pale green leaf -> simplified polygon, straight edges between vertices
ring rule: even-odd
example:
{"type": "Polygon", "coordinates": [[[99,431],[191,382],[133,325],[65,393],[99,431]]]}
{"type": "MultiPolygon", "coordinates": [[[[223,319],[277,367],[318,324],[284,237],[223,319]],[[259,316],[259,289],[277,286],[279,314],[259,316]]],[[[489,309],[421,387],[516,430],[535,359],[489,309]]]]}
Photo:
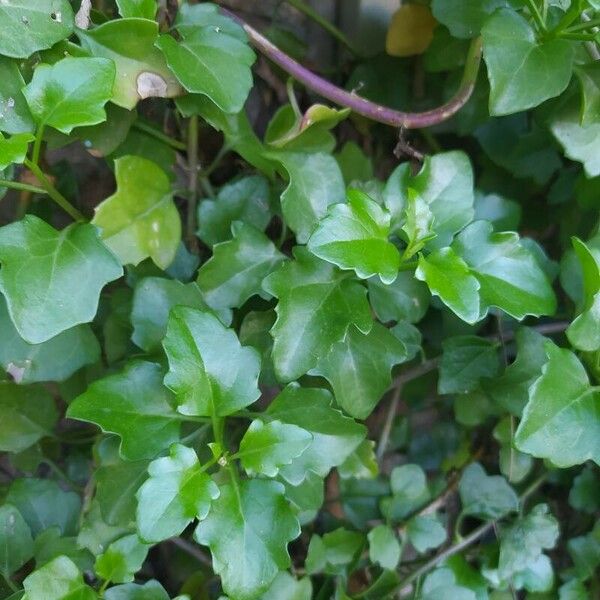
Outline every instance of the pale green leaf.
{"type": "Polygon", "coordinates": [[[409,540],[416,550],[421,553],[424,553],[443,544],[447,537],[447,533],[446,529],[435,515],[414,516],[408,523],[406,531],[409,540]]]}
{"type": "Polygon", "coordinates": [[[371,562],[379,564],[382,568],[392,570],[396,568],[400,559],[401,551],[400,544],[393,530],[389,526],[381,524],[377,526],[368,533],[369,549],[369,555],[371,562]]]}
{"type": "Polygon", "coordinates": [[[97,598],[96,592],[84,583],[83,576],[75,564],[68,557],[60,556],[35,571],[26,577],[23,583],[26,594],[24,600],[35,600],[43,598],[47,600],[93,600],[97,598]]]}
{"type": "Polygon", "coordinates": [[[103,554],[97,557],[95,564],[95,570],[98,575],[104,579],[116,583],[125,583],[133,581],[135,573],[140,570],[148,552],[149,547],[141,542],[136,534],[123,537],[112,543],[103,554]]]}
{"type": "Polygon", "coordinates": [[[10,504],[4,504],[0,509],[0,573],[3,577],[7,578],[20,568],[33,557],[34,551],[33,541],[29,527],[18,510],[10,504]]]}
{"type": "Polygon", "coordinates": [[[120,15],[125,18],[137,17],[154,20],[158,9],[157,0],[116,0],[120,15]]]}

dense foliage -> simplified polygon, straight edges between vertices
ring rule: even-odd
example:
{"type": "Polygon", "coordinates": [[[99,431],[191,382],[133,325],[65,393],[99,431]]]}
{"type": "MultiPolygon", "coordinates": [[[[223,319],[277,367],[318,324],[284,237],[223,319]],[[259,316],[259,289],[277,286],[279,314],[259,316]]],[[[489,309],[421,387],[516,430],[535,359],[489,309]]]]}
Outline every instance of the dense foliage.
{"type": "Polygon", "coordinates": [[[438,599],[599,598],[600,549],[600,109],[600,4],[595,0],[439,0],[403,4],[390,20],[385,53],[368,52],[299,0],[288,3],[331,33],[339,45],[336,69],[311,62],[311,74],[281,50],[307,65],[307,47],[287,27],[281,10],[265,32],[279,49],[255,30],[211,3],[139,1],[0,0],[0,386],[0,598],[36,600],[213,600],[438,599]],[[329,88],[316,72],[324,73],[340,88],[329,88]],[[320,104],[323,95],[348,106],[320,104]]]}

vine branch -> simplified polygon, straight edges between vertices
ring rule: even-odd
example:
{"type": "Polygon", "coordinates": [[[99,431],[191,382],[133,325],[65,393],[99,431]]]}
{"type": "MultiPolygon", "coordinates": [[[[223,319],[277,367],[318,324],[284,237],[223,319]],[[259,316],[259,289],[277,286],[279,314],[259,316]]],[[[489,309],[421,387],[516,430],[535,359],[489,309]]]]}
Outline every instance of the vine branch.
{"type": "Polygon", "coordinates": [[[323,97],[338,105],[350,108],[354,112],[375,121],[395,127],[407,129],[418,129],[432,126],[446,121],[459,111],[471,97],[476,81],[481,61],[482,51],[482,42],[481,37],[474,38],[470,45],[461,83],[455,95],[446,103],[432,110],[415,113],[399,111],[373,102],[354,93],[341,88],[322,78],[302,65],[286,54],[255,29],[239,17],[221,6],[221,11],[240,25],[246,33],[252,46],[299,82],[323,97]]]}

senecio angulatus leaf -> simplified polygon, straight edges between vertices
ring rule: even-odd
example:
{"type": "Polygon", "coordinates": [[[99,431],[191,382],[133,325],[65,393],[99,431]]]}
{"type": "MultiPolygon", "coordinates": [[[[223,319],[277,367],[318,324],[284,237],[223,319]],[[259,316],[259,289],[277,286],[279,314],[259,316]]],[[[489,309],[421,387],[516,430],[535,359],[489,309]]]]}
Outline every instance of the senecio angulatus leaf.
{"type": "Polygon", "coordinates": [[[314,0],[218,2],[191,0],[0,0],[0,597],[11,600],[482,600],[499,597],[581,599],[597,596],[600,550],[600,4],[597,0],[414,0],[384,11],[375,1],[339,2],[335,11],[314,0]]]}

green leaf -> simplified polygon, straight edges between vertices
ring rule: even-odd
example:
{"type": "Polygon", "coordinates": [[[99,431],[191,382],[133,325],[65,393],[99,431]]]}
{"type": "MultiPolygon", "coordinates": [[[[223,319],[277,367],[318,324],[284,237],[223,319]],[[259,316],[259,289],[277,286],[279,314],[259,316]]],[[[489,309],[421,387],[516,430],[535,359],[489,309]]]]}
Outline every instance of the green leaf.
{"type": "Polygon", "coordinates": [[[104,242],[119,258],[123,264],[138,264],[149,256],[159,268],[165,269],[173,262],[181,236],[181,220],[173,199],[169,177],[153,162],[137,156],[126,156],[115,160],[115,173],[117,184],[117,192],[105,200],[96,208],[93,223],[101,229],[101,235],[104,242]]]}
{"type": "Polygon", "coordinates": [[[242,110],[252,86],[252,78],[251,67],[255,60],[255,55],[246,42],[243,30],[233,22],[224,27],[215,25],[211,21],[218,9],[216,5],[209,4],[192,6],[186,5],[181,9],[175,24],[182,38],[178,41],[169,35],[161,35],[156,44],[164,54],[170,69],[188,92],[206,95],[221,109],[228,113],[237,113],[242,110]],[[193,26],[185,25],[188,19],[193,19],[193,26]],[[227,78],[222,76],[227,72],[227,78]]]}
{"type": "Polygon", "coordinates": [[[534,507],[527,516],[521,518],[513,525],[502,533],[501,539],[498,572],[502,579],[506,579],[532,565],[540,556],[543,550],[553,548],[557,540],[559,533],[558,521],[549,513],[547,505],[541,504],[534,507]]]}
{"type": "Polygon", "coordinates": [[[215,200],[203,199],[198,209],[198,237],[206,244],[211,247],[220,242],[224,242],[232,238],[231,225],[236,221],[241,221],[261,231],[265,230],[271,218],[269,203],[270,192],[268,182],[263,176],[253,175],[223,186],[219,191],[215,200]]]}
{"type": "Polygon", "coordinates": [[[35,600],[40,597],[46,600],[93,600],[98,597],[93,589],[84,583],[83,576],[75,564],[68,557],[60,556],[37,570],[24,579],[23,585],[26,593],[22,600],[35,600]]]}
{"type": "Polygon", "coordinates": [[[112,254],[106,249],[98,238],[94,227],[88,224],[74,224],[59,232],[37,217],[28,214],[25,219],[0,228],[0,290],[4,294],[10,316],[20,336],[30,344],[39,344],[78,324],[92,321],[97,309],[100,292],[104,285],[122,276],[122,269],[112,254]]]}
{"type": "Polygon", "coordinates": [[[32,131],[34,127],[33,120],[22,92],[25,83],[16,62],[5,57],[0,56],[0,79],[2,82],[2,87],[0,90],[0,130],[10,134],[27,133],[32,131]]]}
{"type": "Polygon", "coordinates": [[[0,170],[3,170],[12,164],[22,164],[26,158],[29,146],[29,143],[35,139],[33,135],[28,133],[22,133],[14,135],[9,138],[5,138],[0,132],[0,170]]]}
{"type": "Polygon", "coordinates": [[[379,474],[379,468],[374,450],[375,446],[375,442],[371,440],[365,439],[361,443],[356,449],[337,469],[340,476],[345,479],[353,478],[358,479],[373,479],[379,474]]]}
{"type": "Polygon", "coordinates": [[[453,37],[464,38],[472,38],[478,35],[487,18],[497,9],[507,6],[507,0],[433,0],[432,5],[432,12],[437,21],[446,26],[450,31],[453,37]]]}
{"type": "Polygon", "coordinates": [[[515,435],[515,444],[518,449],[539,458],[546,458],[563,469],[591,459],[600,465],[600,419],[598,419],[598,390],[590,386],[587,374],[583,366],[576,356],[568,350],[559,348],[548,340],[545,347],[548,360],[542,370],[542,374],[529,389],[529,401],[524,410],[523,416],[515,435]]]}
{"type": "Polygon", "coordinates": [[[468,323],[472,324],[478,321],[480,317],[480,304],[479,295],[480,283],[471,273],[468,265],[450,246],[434,252],[426,257],[420,256],[415,276],[418,280],[423,281],[427,284],[432,294],[438,296],[455,314],[468,323]]]}
{"type": "Polygon", "coordinates": [[[576,476],[569,494],[569,504],[576,510],[592,514],[600,509],[600,479],[591,466],[585,466],[578,476],[576,476]]]}
{"type": "Polygon", "coordinates": [[[439,370],[438,390],[439,394],[466,393],[476,390],[481,379],[497,375],[500,369],[500,359],[497,349],[497,344],[486,339],[475,336],[454,336],[443,341],[443,353],[439,370]]]}
{"type": "Polygon", "coordinates": [[[567,40],[555,38],[546,41],[538,42],[534,31],[525,18],[512,10],[504,9],[496,12],[486,21],[481,31],[483,39],[484,58],[487,66],[491,89],[490,98],[490,114],[495,115],[511,114],[537,106],[547,99],[557,96],[565,90],[571,78],[574,53],[572,44],[567,40]]]}
{"type": "Polygon", "coordinates": [[[0,364],[16,383],[25,384],[44,381],[64,381],[83,366],[95,363],[100,357],[100,346],[90,327],[86,325],[81,325],[67,330],[40,344],[30,344],[22,339],[12,323],[9,316],[4,299],[0,296],[0,330],[4,333],[0,339],[0,364]]]}
{"type": "Polygon", "coordinates": [[[76,493],[63,491],[55,481],[46,479],[21,478],[13,481],[6,497],[6,502],[16,507],[28,525],[34,538],[43,531],[56,526],[63,535],[73,535],[77,530],[77,524],[80,517],[81,501],[76,493]]]}
{"type": "Polygon", "coordinates": [[[0,54],[17,58],[27,58],[36,51],[49,48],[58,42],[69,37],[74,30],[74,16],[73,11],[68,0],[38,0],[34,3],[24,0],[11,0],[0,5],[0,54]]]}
{"type": "Polygon", "coordinates": [[[474,212],[473,208],[474,198],[473,181],[474,177],[471,162],[465,153],[456,151],[437,154],[426,158],[420,171],[413,176],[408,163],[402,164],[393,172],[385,186],[384,195],[385,205],[392,215],[392,231],[398,231],[404,220],[404,212],[407,206],[409,189],[418,195],[427,205],[433,217],[436,238],[428,244],[428,247],[437,248],[450,244],[453,235],[460,230],[472,220],[474,212]]]}
{"type": "Polygon", "coordinates": [[[105,104],[111,99],[115,75],[115,68],[112,61],[102,58],[72,58],[68,57],[52,65],[41,64],[35,69],[32,81],[22,90],[34,118],[40,126],[50,126],[68,135],[76,127],[95,125],[106,120],[105,104]]]}
{"type": "Polygon", "coordinates": [[[95,570],[98,575],[104,579],[116,583],[125,583],[133,581],[136,572],[140,570],[148,552],[148,546],[142,543],[136,534],[123,537],[112,543],[104,553],[97,557],[95,564],[95,570]]]}
{"type": "Polygon", "coordinates": [[[308,241],[308,248],[313,254],[346,270],[354,270],[359,278],[366,279],[378,273],[383,283],[392,283],[397,276],[400,262],[400,255],[395,246],[388,241],[390,226],[390,215],[364,193],[357,190],[349,190],[348,195],[348,203],[335,204],[329,208],[328,214],[319,224],[308,241]]]}
{"type": "Polygon", "coordinates": [[[328,207],[333,204],[345,202],[345,187],[341,172],[335,158],[329,154],[320,152],[316,153],[273,152],[266,155],[270,159],[279,163],[289,179],[289,184],[281,196],[281,206],[285,222],[296,235],[297,243],[306,243],[317,225],[326,215],[328,207]]]}
{"type": "Polygon", "coordinates": [[[158,25],[154,20],[135,18],[127,18],[108,21],[90,30],[77,29],[77,34],[83,47],[95,56],[111,59],[116,67],[116,78],[111,100],[117,105],[130,110],[134,108],[140,100],[151,97],[175,97],[181,93],[181,87],[170,71],[162,53],[155,45],[158,38],[158,25]]]}
{"type": "Polygon", "coordinates": [[[480,284],[481,317],[486,315],[490,307],[495,306],[519,320],[528,315],[540,316],[554,314],[556,307],[556,298],[549,282],[536,257],[515,232],[494,233],[489,222],[477,221],[465,228],[456,239],[453,245],[454,250],[466,263],[480,284]]]}
{"type": "Polygon", "coordinates": [[[322,376],[330,382],[337,402],[349,415],[362,419],[366,418],[373,410],[391,383],[391,368],[407,359],[407,353],[404,344],[382,325],[375,323],[369,333],[365,335],[353,326],[349,328],[346,337],[332,346],[330,351],[308,374],[322,376]]]}
{"type": "Polygon", "coordinates": [[[379,564],[384,569],[394,570],[397,566],[399,562],[401,554],[401,546],[394,532],[391,527],[382,524],[377,526],[368,533],[369,549],[369,555],[371,562],[379,564]]]}
{"type": "Polygon", "coordinates": [[[252,226],[238,221],[232,225],[233,239],[214,245],[213,256],[203,264],[198,273],[197,283],[207,302],[213,309],[232,308],[239,308],[251,297],[262,292],[261,284],[264,278],[276,268],[285,258],[268,237],[252,226]]]}
{"type": "Polygon", "coordinates": [[[579,65],[575,67],[574,71],[578,78],[581,86],[581,116],[580,118],[582,127],[600,122],[600,65],[593,63],[579,65]]]}
{"type": "Polygon", "coordinates": [[[500,444],[499,462],[500,472],[507,478],[510,483],[519,483],[529,474],[534,464],[534,459],[529,455],[518,451],[514,446],[514,423],[511,416],[507,416],[500,420],[493,431],[493,436],[500,444]]]}
{"type": "Polygon", "coordinates": [[[44,437],[50,435],[58,417],[53,397],[41,387],[25,387],[6,382],[0,382],[0,411],[2,415],[0,422],[0,452],[20,452],[28,448],[44,437]]]}
{"type": "Polygon", "coordinates": [[[282,571],[277,576],[269,588],[260,598],[260,600],[311,600],[313,588],[309,576],[299,580],[296,579],[286,571],[282,571]]]}
{"type": "Polygon", "coordinates": [[[393,496],[382,507],[384,514],[389,518],[395,521],[399,521],[428,502],[430,495],[425,473],[420,466],[413,464],[408,464],[393,468],[390,477],[390,483],[393,496]]]}
{"type": "Polygon", "coordinates": [[[33,557],[34,551],[33,541],[29,527],[18,510],[13,506],[9,504],[4,504],[0,509],[0,573],[6,579],[19,569],[33,557]]]}
{"type": "Polygon", "coordinates": [[[343,573],[346,566],[353,562],[366,543],[363,534],[343,528],[339,528],[322,536],[313,535],[310,542],[306,562],[307,572],[311,574],[321,572],[334,575],[343,573]]]}
{"type": "Polygon", "coordinates": [[[174,444],[170,450],[170,456],[153,460],[148,469],[150,478],[142,485],[137,494],[138,501],[137,512],[137,525],[140,536],[146,542],[157,542],[180,535],[185,528],[195,518],[204,519],[208,513],[212,501],[219,497],[219,489],[200,464],[195,451],[180,444],[174,444]]]}
{"type": "Polygon", "coordinates": [[[201,416],[227,416],[251,404],[259,398],[258,377],[260,370],[260,356],[254,348],[242,347],[234,331],[225,327],[219,320],[210,313],[179,306],[171,311],[167,332],[163,344],[169,363],[170,370],[165,377],[165,384],[177,395],[178,411],[183,414],[201,416]]]}
{"type": "Polygon", "coordinates": [[[475,592],[463,585],[459,585],[455,574],[451,569],[442,567],[437,569],[428,575],[424,581],[422,589],[421,600],[437,600],[442,597],[446,600],[477,600],[475,592]]]}
{"type": "Polygon", "coordinates": [[[274,340],[273,359],[277,376],[282,381],[293,381],[317,365],[320,359],[327,355],[333,345],[344,338],[352,323],[364,334],[371,330],[372,319],[366,296],[366,289],[330,265],[310,255],[305,248],[297,247],[294,252],[296,260],[287,262],[266,278],[263,284],[264,289],[279,300],[276,310],[278,318],[271,332],[274,340]]]}
{"type": "Polygon", "coordinates": [[[130,461],[153,457],[179,439],[180,423],[172,406],[173,399],[171,394],[162,384],[163,374],[159,365],[150,362],[134,361],[127,365],[122,372],[105,377],[91,384],[85,393],[76,398],[67,411],[68,417],[97,424],[103,431],[118,434],[121,438],[121,455],[130,461]]]}
{"type": "Polygon", "coordinates": [[[120,15],[125,18],[143,18],[153,20],[155,17],[158,9],[157,4],[157,0],[116,0],[120,15]]]}
{"type": "Polygon", "coordinates": [[[567,545],[568,551],[574,563],[576,575],[583,580],[593,577],[600,565],[600,526],[597,524],[586,536],[579,536],[570,540],[567,545]]]}
{"type": "MultiPolygon", "coordinates": [[[[131,322],[134,328],[132,339],[135,344],[147,352],[154,352],[159,349],[167,330],[168,317],[171,309],[178,305],[194,308],[205,311],[210,311],[196,283],[185,284],[176,280],[171,280],[154,277],[150,277],[140,280],[135,289],[131,317],[131,322]]],[[[225,325],[231,323],[231,315],[229,311],[219,311],[219,317],[225,325]]]]}
{"type": "Polygon", "coordinates": [[[285,424],[276,420],[265,423],[257,419],[252,422],[241,440],[237,455],[241,460],[242,465],[249,475],[256,474],[262,474],[273,478],[278,474],[280,466],[289,465],[296,458],[300,456],[311,444],[313,437],[309,432],[295,425],[285,424]]]}
{"type": "Polygon", "coordinates": [[[289,384],[272,402],[265,414],[284,423],[297,426],[311,433],[313,438],[307,449],[288,466],[283,467],[281,471],[282,477],[293,485],[298,485],[308,476],[308,472],[311,471],[324,478],[333,467],[341,465],[359,445],[365,437],[366,431],[364,427],[332,407],[332,396],[324,389],[302,388],[296,384],[289,384]]]}
{"type": "Polygon", "coordinates": [[[488,476],[482,466],[478,463],[472,463],[464,471],[459,484],[459,492],[462,504],[462,515],[468,515],[487,520],[494,520],[502,518],[511,512],[516,512],[519,507],[519,500],[513,489],[502,476],[488,476]]]}
{"type": "Polygon", "coordinates": [[[564,584],[559,589],[559,600],[588,600],[589,595],[584,583],[576,579],[572,579],[564,584]]]}
{"type": "Polygon", "coordinates": [[[221,578],[224,591],[238,600],[251,600],[268,589],[280,570],[285,569],[291,564],[286,545],[300,534],[300,527],[284,496],[284,487],[278,482],[255,479],[230,483],[220,486],[221,495],[214,503],[206,519],[200,522],[195,532],[195,539],[201,544],[209,546],[213,557],[213,569],[221,578]]]}
{"type": "Polygon", "coordinates": [[[415,516],[408,523],[406,531],[408,537],[411,543],[418,552],[424,553],[431,549],[439,547],[446,540],[447,534],[446,529],[435,515],[427,515],[423,516],[415,516]]]}
{"type": "Polygon", "coordinates": [[[402,255],[402,260],[408,260],[423,248],[428,241],[433,239],[436,235],[434,228],[434,218],[428,204],[414,190],[408,189],[407,205],[405,211],[405,220],[401,230],[406,234],[407,242],[407,246],[402,255]]]}
{"type": "MultiPolygon", "coordinates": [[[[105,592],[104,597],[107,600],[169,600],[169,596],[165,590],[159,582],[154,580],[151,580],[142,585],[132,583],[111,587],[105,592]]],[[[185,596],[179,599],[184,600],[185,596]]]]}

